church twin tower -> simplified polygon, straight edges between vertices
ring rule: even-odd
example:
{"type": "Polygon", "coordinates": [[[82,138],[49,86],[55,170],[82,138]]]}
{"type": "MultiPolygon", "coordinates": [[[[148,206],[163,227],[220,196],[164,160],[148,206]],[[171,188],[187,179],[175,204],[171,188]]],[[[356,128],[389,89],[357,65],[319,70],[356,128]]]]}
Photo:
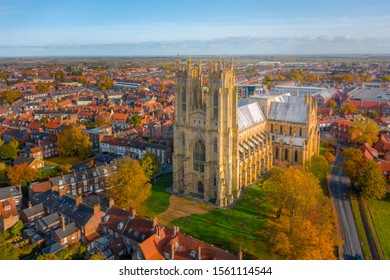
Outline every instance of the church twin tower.
{"type": "Polygon", "coordinates": [[[207,201],[211,201],[220,206],[225,206],[229,204],[239,195],[238,184],[238,174],[237,163],[238,159],[237,142],[238,125],[237,116],[238,99],[232,60],[229,65],[219,61],[216,65],[210,62],[208,66],[207,86],[204,86],[203,68],[200,61],[194,66],[189,59],[186,65],[181,65],[178,61],[176,76],[175,116],[174,137],[173,172],[173,192],[181,194],[192,194],[207,201]]]}
{"type": "Polygon", "coordinates": [[[309,160],[313,154],[318,154],[320,137],[317,127],[317,107],[311,95],[303,96],[291,96],[291,94],[253,96],[239,102],[232,60],[228,65],[223,62],[211,63],[207,66],[208,70],[203,78],[203,69],[200,61],[194,66],[189,59],[186,66],[178,62],[176,74],[175,116],[174,133],[173,176],[173,189],[175,193],[195,196],[221,207],[229,205],[239,196],[241,190],[254,182],[275,164],[302,165],[309,160]]]}

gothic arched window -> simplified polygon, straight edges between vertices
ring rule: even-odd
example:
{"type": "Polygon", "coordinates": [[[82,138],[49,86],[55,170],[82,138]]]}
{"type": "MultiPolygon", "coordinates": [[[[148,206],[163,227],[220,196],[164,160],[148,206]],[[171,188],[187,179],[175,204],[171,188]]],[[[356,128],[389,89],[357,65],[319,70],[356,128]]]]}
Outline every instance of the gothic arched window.
{"type": "Polygon", "coordinates": [[[298,162],[298,151],[297,150],[295,151],[294,160],[296,162],[298,162]]]}
{"type": "Polygon", "coordinates": [[[292,127],[290,125],[290,130],[289,134],[292,135],[292,127]]]}
{"type": "Polygon", "coordinates": [[[285,149],[285,160],[288,160],[288,149],[285,149]]]}
{"type": "Polygon", "coordinates": [[[282,135],[283,131],[283,127],[284,126],[280,125],[280,132],[282,135]]]}
{"type": "Polygon", "coordinates": [[[219,95],[217,91],[215,91],[214,96],[214,118],[218,118],[218,114],[219,100],[219,95]]]}
{"type": "Polygon", "coordinates": [[[279,149],[280,148],[276,147],[275,152],[275,157],[278,158],[279,158],[279,149]]]}
{"type": "Polygon", "coordinates": [[[216,138],[214,141],[214,152],[217,153],[218,151],[218,142],[216,138]]]}
{"type": "Polygon", "coordinates": [[[186,92],[185,88],[183,88],[182,93],[182,111],[185,112],[186,110],[186,92]]]}
{"type": "Polygon", "coordinates": [[[193,152],[193,163],[194,169],[195,171],[204,172],[205,156],[205,146],[203,142],[204,141],[199,140],[195,145],[193,152]]]}
{"type": "Polygon", "coordinates": [[[300,128],[299,131],[299,136],[302,136],[302,128],[300,128]]]}

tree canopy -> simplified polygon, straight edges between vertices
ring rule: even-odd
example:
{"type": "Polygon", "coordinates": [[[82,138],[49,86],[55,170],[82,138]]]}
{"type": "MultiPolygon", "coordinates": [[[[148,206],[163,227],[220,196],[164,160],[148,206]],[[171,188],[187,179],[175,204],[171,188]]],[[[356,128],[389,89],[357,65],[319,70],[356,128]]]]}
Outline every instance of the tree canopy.
{"type": "Polygon", "coordinates": [[[132,115],[130,119],[130,124],[134,126],[136,126],[140,125],[141,121],[142,121],[142,117],[140,115],[136,114],[134,115],[132,115]]]}
{"type": "Polygon", "coordinates": [[[320,155],[313,155],[310,160],[306,165],[307,171],[311,172],[321,183],[324,183],[327,177],[327,176],[330,172],[330,166],[327,160],[324,156],[320,155]]]}
{"type": "Polygon", "coordinates": [[[343,164],[345,173],[347,177],[351,180],[351,185],[354,186],[354,185],[357,181],[360,175],[360,171],[363,163],[364,163],[364,159],[363,154],[360,149],[355,148],[351,147],[352,148],[345,149],[342,154],[345,160],[343,164]]]}
{"type": "Polygon", "coordinates": [[[362,175],[358,179],[357,183],[361,191],[361,195],[368,200],[373,199],[379,199],[383,198],[386,194],[387,184],[385,179],[381,171],[378,163],[374,161],[370,160],[363,163],[362,169],[362,175]]]}
{"type": "Polygon", "coordinates": [[[357,109],[355,105],[351,103],[346,103],[348,104],[345,104],[341,110],[344,113],[348,112],[353,114],[354,113],[358,110],[357,109]]]}
{"type": "Polygon", "coordinates": [[[14,166],[8,169],[7,173],[9,181],[14,185],[26,185],[34,180],[36,176],[36,170],[29,167],[27,163],[23,163],[14,166]]]}
{"type": "Polygon", "coordinates": [[[17,157],[19,149],[19,143],[17,140],[13,139],[10,142],[1,146],[0,147],[0,158],[3,159],[10,159],[14,160],[17,157]]]}
{"type": "Polygon", "coordinates": [[[12,90],[6,90],[0,93],[0,101],[2,105],[9,104],[11,104],[11,106],[14,102],[22,97],[22,95],[20,92],[12,90]]]}
{"type": "Polygon", "coordinates": [[[83,133],[81,129],[75,126],[69,126],[60,132],[57,136],[57,144],[59,156],[73,156],[77,155],[82,158],[86,158],[90,156],[92,152],[92,144],[89,137],[87,133],[83,133]]]}
{"type": "Polygon", "coordinates": [[[144,156],[140,161],[140,164],[143,169],[146,176],[150,179],[151,179],[159,174],[161,165],[160,164],[158,157],[154,154],[147,152],[144,156]]]}
{"type": "Polygon", "coordinates": [[[131,206],[139,207],[151,194],[151,185],[148,178],[145,174],[143,169],[137,160],[126,157],[117,161],[117,169],[116,173],[110,176],[108,180],[109,189],[107,191],[107,196],[114,198],[115,203],[118,207],[122,207],[127,209],[131,206]]]}
{"type": "Polygon", "coordinates": [[[322,192],[317,178],[312,174],[294,167],[286,169],[276,168],[271,169],[263,186],[271,202],[276,208],[276,223],[272,224],[271,249],[275,253],[287,259],[335,259],[334,251],[334,246],[340,243],[335,237],[335,218],[330,201],[322,192]]]}
{"type": "Polygon", "coordinates": [[[374,120],[367,118],[363,120],[357,120],[352,123],[352,125],[349,130],[350,137],[352,141],[361,144],[367,143],[371,146],[372,145],[378,141],[379,128],[377,124],[374,120]]]}
{"type": "Polygon", "coordinates": [[[41,83],[36,86],[36,91],[39,93],[44,93],[49,91],[49,86],[47,84],[41,83]]]}

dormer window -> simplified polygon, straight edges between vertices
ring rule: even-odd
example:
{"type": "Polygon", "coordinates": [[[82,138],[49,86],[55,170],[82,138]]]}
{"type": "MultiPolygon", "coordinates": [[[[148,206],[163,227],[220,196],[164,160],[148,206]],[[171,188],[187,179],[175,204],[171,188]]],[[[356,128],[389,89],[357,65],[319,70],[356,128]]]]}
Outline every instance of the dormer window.
{"type": "Polygon", "coordinates": [[[63,181],[61,180],[59,180],[59,184],[60,186],[63,185],[63,181]]]}
{"type": "Polygon", "coordinates": [[[6,211],[11,209],[12,208],[8,205],[4,207],[4,211],[5,209],[6,211]]]}
{"type": "Polygon", "coordinates": [[[85,181],[86,178],[86,175],[84,174],[83,173],[82,177],[85,181]]]}
{"type": "Polygon", "coordinates": [[[104,222],[108,222],[110,218],[110,216],[108,215],[104,217],[104,222]]]}
{"type": "Polygon", "coordinates": [[[74,182],[74,178],[72,176],[71,181],[72,182],[74,182]]]}
{"type": "Polygon", "coordinates": [[[117,230],[122,230],[123,228],[123,224],[124,226],[123,222],[120,222],[117,227],[119,229],[117,230]]]}

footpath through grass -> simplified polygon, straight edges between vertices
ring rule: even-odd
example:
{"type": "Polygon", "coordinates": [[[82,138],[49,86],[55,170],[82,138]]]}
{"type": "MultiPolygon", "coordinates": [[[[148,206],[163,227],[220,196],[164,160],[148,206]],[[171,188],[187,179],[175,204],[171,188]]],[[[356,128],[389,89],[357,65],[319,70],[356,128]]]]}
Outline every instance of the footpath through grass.
{"type": "Polygon", "coordinates": [[[172,187],[172,174],[165,174],[158,177],[155,184],[152,180],[152,193],[150,197],[144,202],[142,207],[136,211],[142,216],[147,216],[151,217],[159,214],[163,212],[168,209],[169,205],[169,197],[172,195],[166,191],[166,189],[172,187]]]}
{"type": "Polygon", "coordinates": [[[244,259],[253,259],[270,258],[267,254],[267,244],[264,235],[264,227],[267,221],[266,200],[264,193],[257,184],[245,189],[245,196],[235,204],[231,209],[216,209],[206,214],[197,214],[175,220],[170,224],[175,224],[180,226],[180,231],[215,246],[233,253],[238,253],[240,245],[244,253],[244,259]]]}
{"type": "Polygon", "coordinates": [[[389,236],[390,232],[390,195],[388,194],[384,199],[380,200],[373,200],[368,202],[368,206],[373,220],[374,226],[378,236],[384,255],[385,259],[390,260],[390,240],[389,236]]]}
{"type": "Polygon", "coordinates": [[[362,246],[363,253],[364,257],[364,259],[368,260],[372,260],[372,257],[370,249],[368,243],[367,236],[365,232],[362,219],[360,214],[357,196],[355,192],[351,190],[350,189],[349,195],[350,193],[350,200],[356,224],[358,231],[359,236],[362,246]]]}

